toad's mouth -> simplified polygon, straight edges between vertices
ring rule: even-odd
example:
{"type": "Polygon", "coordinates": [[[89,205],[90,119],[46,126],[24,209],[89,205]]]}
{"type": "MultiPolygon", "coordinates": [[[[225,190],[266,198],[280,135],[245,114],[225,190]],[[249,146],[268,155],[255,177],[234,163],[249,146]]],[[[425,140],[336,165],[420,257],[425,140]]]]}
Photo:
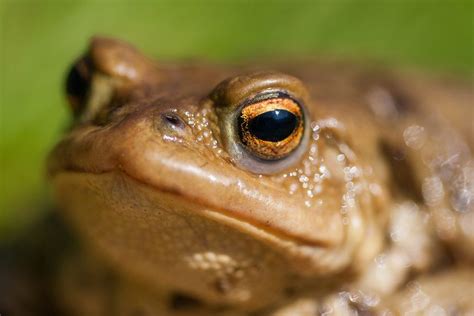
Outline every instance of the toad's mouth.
{"type": "MultiPolygon", "coordinates": [[[[230,210],[224,207],[211,205],[204,200],[188,194],[170,188],[153,186],[142,182],[123,171],[114,170],[100,173],[94,173],[76,170],[70,170],[56,173],[51,180],[54,184],[58,178],[58,185],[63,186],[59,191],[61,195],[74,188],[64,190],[66,186],[75,186],[74,182],[78,179],[78,188],[84,186],[82,178],[92,186],[97,188],[101,187],[104,191],[100,192],[95,191],[94,193],[104,196],[111,194],[105,191],[122,191],[124,186],[129,189],[132,187],[141,193],[134,195],[143,197],[142,193],[145,194],[147,199],[154,201],[154,206],[161,211],[178,213],[175,208],[169,207],[164,203],[161,202],[161,198],[165,195],[167,200],[175,201],[180,204],[187,205],[187,209],[191,210],[200,216],[228,226],[239,231],[265,241],[271,241],[288,246],[294,245],[317,246],[319,247],[324,245],[314,243],[305,239],[293,236],[285,233],[256,220],[249,218],[238,217],[230,210]],[[117,184],[104,185],[104,182],[110,181],[110,179],[117,184]]],[[[90,195],[85,194],[84,199],[90,198],[90,195]]],[[[136,210],[138,214],[141,210],[136,210]]],[[[69,208],[66,204],[65,208],[69,208]]],[[[75,209],[80,209],[80,206],[75,209]]]]}
{"type": "Polygon", "coordinates": [[[55,173],[50,179],[54,183],[56,178],[64,176],[74,175],[98,177],[116,174],[123,180],[127,181],[135,186],[142,187],[149,191],[167,195],[178,201],[178,200],[194,206],[193,209],[198,211],[200,215],[220,223],[224,224],[242,232],[249,234],[258,239],[275,242],[279,244],[286,244],[287,246],[296,245],[327,248],[329,244],[318,241],[314,241],[297,235],[293,235],[277,227],[272,227],[269,221],[265,222],[251,217],[245,217],[224,205],[214,205],[209,203],[206,199],[171,188],[162,186],[151,185],[133,177],[122,170],[114,170],[102,172],[92,173],[88,171],[71,169],[55,173]]]}
{"type": "Polygon", "coordinates": [[[48,161],[48,173],[55,187],[55,178],[67,173],[78,173],[96,175],[118,172],[130,179],[137,185],[143,185],[156,192],[171,194],[175,199],[193,203],[208,211],[205,215],[232,225],[240,229],[245,227],[256,232],[265,232],[275,238],[284,239],[302,245],[321,247],[328,247],[340,244],[344,235],[339,212],[317,207],[308,208],[300,198],[291,195],[283,188],[276,185],[268,178],[255,176],[237,168],[227,161],[216,159],[212,160],[195,151],[177,147],[176,144],[156,141],[156,134],[152,137],[128,137],[122,133],[115,135],[113,130],[90,127],[78,133],[73,133],[58,144],[51,154],[48,161]]]}

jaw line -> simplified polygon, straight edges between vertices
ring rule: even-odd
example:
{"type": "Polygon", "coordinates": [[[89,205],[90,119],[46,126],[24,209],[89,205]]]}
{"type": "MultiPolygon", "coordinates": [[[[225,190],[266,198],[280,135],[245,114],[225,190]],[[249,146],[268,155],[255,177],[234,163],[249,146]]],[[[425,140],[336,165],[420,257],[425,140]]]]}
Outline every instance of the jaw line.
{"type": "MultiPolygon", "coordinates": [[[[163,185],[162,186],[148,183],[141,180],[131,175],[123,169],[113,169],[105,171],[94,172],[83,170],[73,169],[58,171],[50,177],[52,179],[59,174],[66,173],[70,173],[98,175],[113,173],[117,173],[129,180],[154,191],[169,194],[178,199],[182,199],[189,203],[194,204],[203,210],[196,213],[215,221],[228,225],[244,233],[249,233],[255,238],[285,247],[295,247],[299,246],[316,247],[318,248],[322,246],[300,238],[292,236],[266,226],[258,220],[253,221],[237,216],[233,216],[231,211],[222,206],[218,206],[207,203],[203,199],[199,199],[179,190],[174,189],[163,185]]],[[[203,170],[195,166],[187,166],[185,170],[198,174],[202,174],[203,170]]]]}

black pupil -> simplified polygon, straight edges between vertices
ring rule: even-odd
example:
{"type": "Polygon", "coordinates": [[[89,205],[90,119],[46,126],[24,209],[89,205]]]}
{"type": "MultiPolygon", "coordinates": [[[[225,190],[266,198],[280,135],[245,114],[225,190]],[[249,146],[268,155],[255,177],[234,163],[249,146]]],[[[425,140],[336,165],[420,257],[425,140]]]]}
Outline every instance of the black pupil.
{"type": "Polygon", "coordinates": [[[281,109],[276,109],[261,114],[252,119],[248,124],[248,131],[255,137],[265,141],[277,142],[285,139],[293,133],[298,123],[297,117],[291,112],[281,109]]]}

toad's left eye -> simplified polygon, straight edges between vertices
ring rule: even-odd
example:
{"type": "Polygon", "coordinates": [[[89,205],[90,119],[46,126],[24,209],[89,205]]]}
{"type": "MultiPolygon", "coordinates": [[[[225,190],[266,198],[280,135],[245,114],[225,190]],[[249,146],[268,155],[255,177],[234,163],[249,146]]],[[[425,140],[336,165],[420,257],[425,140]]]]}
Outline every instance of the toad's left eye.
{"type": "Polygon", "coordinates": [[[244,146],[250,153],[259,158],[266,160],[276,160],[284,158],[296,149],[300,143],[303,135],[304,127],[304,123],[303,112],[299,103],[287,95],[279,92],[271,92],[259,95],[244,103],[237,121],[240,140],[244,146]]]}

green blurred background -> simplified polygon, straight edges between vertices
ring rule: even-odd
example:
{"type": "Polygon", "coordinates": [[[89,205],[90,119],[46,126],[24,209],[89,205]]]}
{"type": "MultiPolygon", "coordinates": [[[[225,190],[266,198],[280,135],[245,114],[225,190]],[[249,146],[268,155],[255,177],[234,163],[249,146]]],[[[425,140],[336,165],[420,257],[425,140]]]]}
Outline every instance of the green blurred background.
{"type": "Polygon", "coordinates": [[[43,168],[45,156],[67,123],[68,116],[62,91],[63,78],[68,65],[83,49],[92,34],[112,35],[131,41],[147,53],[163,59],[196,57],[221,61],[271,56],[280,57],[325,55],[382,61],[397,66],[421,68],[441,72],[456,73],[473,78],[473,26],[474,14],[473,1],[386,0],[264,1],[12,1],[0,0],[0,151],[1,155],[0,220],[0,237],[30,221],[48,208],[48,189],[45,181],[43,168]]]}

